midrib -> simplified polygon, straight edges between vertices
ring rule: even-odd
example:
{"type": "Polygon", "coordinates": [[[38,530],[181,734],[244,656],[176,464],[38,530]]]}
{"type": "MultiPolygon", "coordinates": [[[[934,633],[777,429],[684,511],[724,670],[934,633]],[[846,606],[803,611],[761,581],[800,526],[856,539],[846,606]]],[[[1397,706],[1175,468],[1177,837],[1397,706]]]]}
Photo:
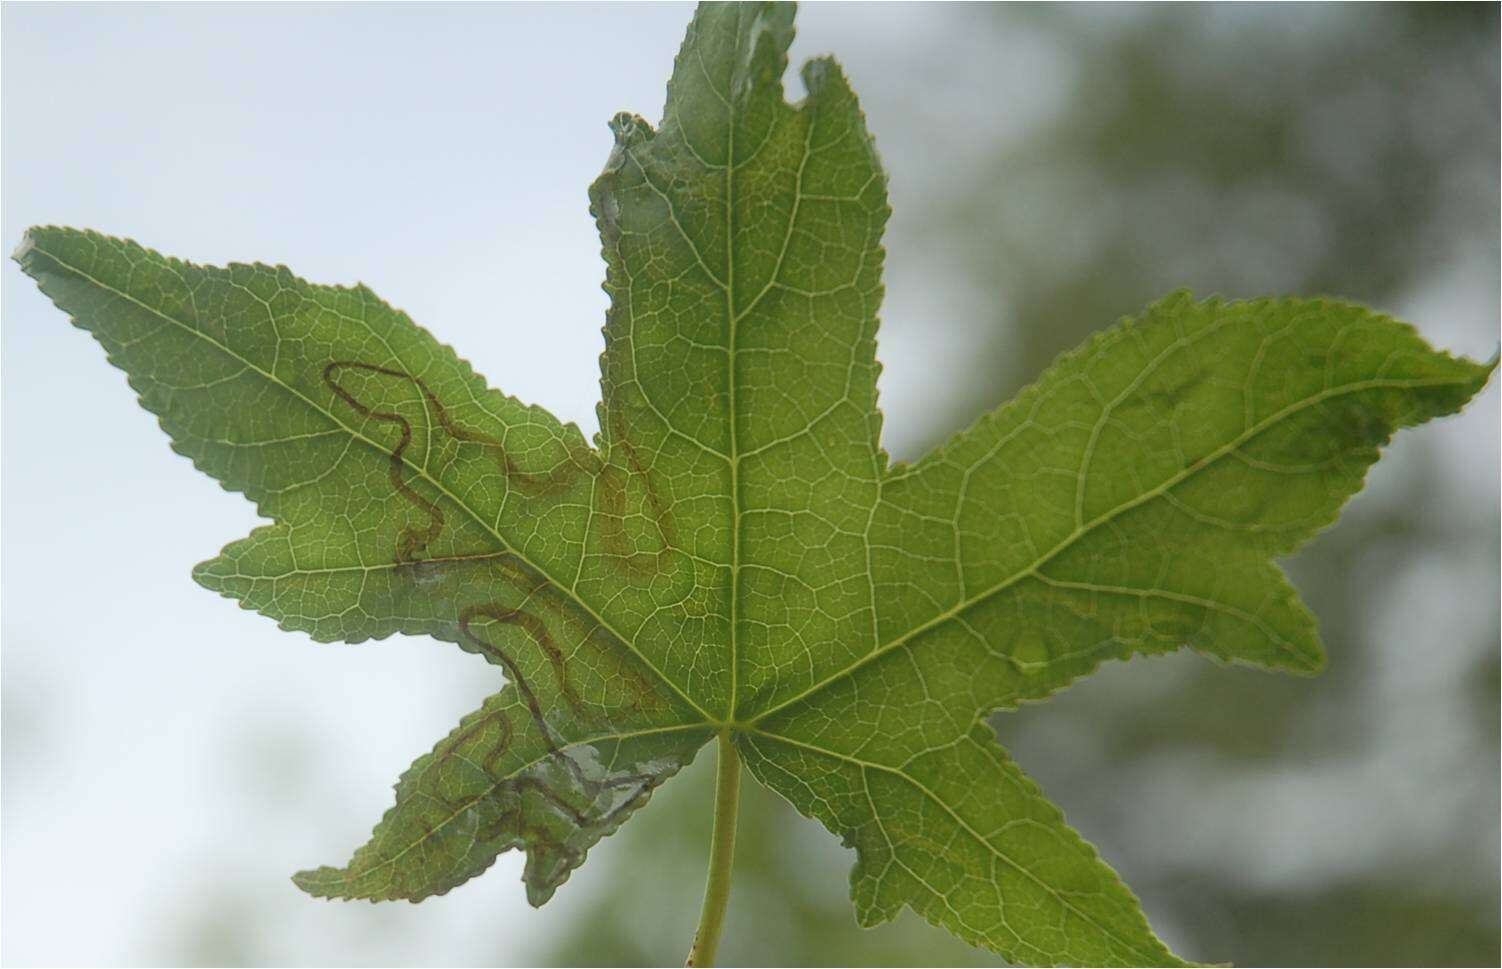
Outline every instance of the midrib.
{"type": "MultiPolygon", "coordinates": [[[[733,194],[734,190],[736,103],[735,73],[733,67],[726,99],[727,125],[724,196],[726,281],[724,286],[727,326],[727,372],[729,436],[729,459],[732,525],[731,534],[731,587],[729,643],[730,683],[726,723],[735,723],[738,703],[738,672],[739,660],[738,639],[740,612],[741,497],[739,483],[738,417],[736,395],[736,355],[738,318],[735,305],[734,216],[733,194]]],[[[732,53],[732,65],[740,66],[741,31],[737,28],[732,53]]]]}

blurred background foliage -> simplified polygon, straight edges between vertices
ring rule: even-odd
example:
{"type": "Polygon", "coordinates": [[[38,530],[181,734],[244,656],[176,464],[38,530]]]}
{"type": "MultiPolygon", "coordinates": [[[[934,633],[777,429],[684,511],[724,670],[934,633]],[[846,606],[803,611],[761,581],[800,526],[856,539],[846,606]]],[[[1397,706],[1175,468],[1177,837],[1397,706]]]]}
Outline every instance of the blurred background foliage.
{"type": "MultiPolygon", "coordinates": [[[[995,150],[962,172],[947,171],[945,145],[986,126],[953,114],[924,118],[923,100],[947,97],[933,78],[894,92],[853,77],[873,116],[902,117],[884,99],[908,100],[909,130],[875,129],[881,148],[901,144],[893,182],[894,232],[910,233],[917,249],[960,265],[980,316],[965,335],[968,370],[942,374],[955,389],[940,406],[902,415],[893,457],[911,460],[1011,394],[1088,334],[1176,288],[1230,296],[1337,295],[1398,313],[1438,276],[1466,273],[1482,305],[1468,325],[1495,329],[1498,253],[1497,6],[1425,5],[1304,10],[1171,5],[1132,9],[1002,6],[950,12],[960,57],[1041,48],[1073,76],[1027,131],[994,134],[995,150]]],[[[1049,703],[993,718],[1003,742],[1143,898],[1155,926],[1185,957],[1247,965],[1478,965],[1498,962],[1498,661],[1496,477],[1461,507],[1443,501],[1455,456],[1432,429],[1402,441],[1376,488],[1288,565],[1321,626],[1331,660],[1327,673],[1309,681],[1225,668],[1189,655],[1116,665],[1049,703]],[[1448,595],[1467,611],[1443,637],[1389,620],[1405,600],[1448,595]]],[[[997,964],[906,912],[895,925],[864,933],[854,923],[845,880],[853,856],[771,794],[747,788],[725,957],[728,964],[997,964]]],[[[583,932],[559,939],[540,959],[586,965],[661,963],[663,938],[690,936],[706,859],[711,754],[623,832],[583,932]]],[[[967,101],[968,112],[1006,104],[1011,92],[999,86],[967,101]]],[[[1495,390],[1476,405],[1496,409],[1495,390]]]]}
{"type": "MultiPolygon", "coordinates": [[[[1014,392],[1083,337],[1178,287],[1230,296],[1328,294],[1367,302],[1476,357],[1494,352],[1498,329],[1498,9],[1496,5],[807,5],[794,61],[833,49],[861,95],[892,178],[882,388],[889,450],[909,461],[1014,392]]],[[[90,937],[107,934],[116,964],[669,964],[687,952],[705,876],[714,753],[708,751],[592,857],[543,911],[525,911],[514,854],[484,878],[422,906],[329,905],[298,896],[284,875],[359,842],[389,800],[389,779],[495,684],[424,644],[315,648],[188,586],[187,557],[237,533],[227,510],[242,503],[175,464],[171,487],[111,456],[118,491],[162,526],[163,564],[137,559],[129,600],[105,598],[123,579],[77,577],[77,597],[119,625],[56,647],[56,617],[8,571],[4,699],[5,961],[103,962],[90,937]],[[132,610],[143,599],[162,614],[146,626],[132,610]],[[107,672],[108,694],[80,692],[107,672]]],[[[1341,523],[1287,565],[1322,627],[1331,665],[1317,679],[1278,678],[1185,655],[1108,666],[1052,701],[994,719],[1003,743],[1142,898],[1153,925],[1186,958],[1250,965],[1490,965],[1499,959],[1498,391],[1491,387],[1466,416],[1399,437],[1341,523]]],[[[7,72],[6,218],[71,219],[68,197],[86,185],[83,219],[197,259],[280,257],[320,282],[363,278],[469,355],[495,384],[588,424],[594,376],[583,373],[577,403],[547,361],[554,342],[568,372],[592,369],[597,311],[572,332],[547,305],[548,329],[473,314],[450,293],[522,287],[504,274],[593,250],[581,178],[563,196],[515,166],[560,148],[565,87],[610,87],[598,63],[642,60],[662,79],[689,9],[534,8],[527,5],[139,8],[118,22],[98,8],[6,7],[7,59],[22,65],[29,44],[69,105],[98,102],[87,74],[73,93],[80,56],[123,63],[115,82],[179,83],[205,36],[232,78],[185,91],[158,139],[118,129],[106,98],[97,137],[122,146],[105,175],[67,139],[52,158],[19,133],[21,76],[7,72]],[[507,64],[460,50],[469,38],[503,53],[566,13],[574,55],[548,92],[496,89],[507,64]],[[205,132],[180,159],[163,159],[168,130],[205,132]],[[410,77],[370,52],[410,52],[410,77]],[[284,136],[307,116],[317,135],[302,146],[284,136]],[[91,170],[69,180],[55,171],[71,154],[91,170]],[[260,181],[222,175],[243,154],[260,181]],[[285,71],[294,95],[264,106],[285,71]],[[605,30],[609,60],[583,38],[605,30]],[[222,90],[249,103],[226,116],[222,90]]],[[[847,891],[851,852],[774,796],[746,785],[725,964],[997,964],[908,913],[873,932],[857,928],[847,891]]],[[[170,462],[159,436],[74,333],[21,358],[15,348],[65,329],[39,301],[20,336],[7,276],[6,494],[9,535],[22,534],[16,494],[40,508],[57,480],[21,475],[70,459],[28,414],[74,387],[109,386],[87,418],[102,440],[170,462]]],[[[98,491],[82,464],[70,473],[84,490],[23,547],[7,536],[6,565],[42,569],[79,502],[98,491]]],[[[652,99],[570,119],[598,135],[602,165],[609,110],[658,111],[652,99]]],[[[138,543],[93,521],[77,541],[138,543]]]]}

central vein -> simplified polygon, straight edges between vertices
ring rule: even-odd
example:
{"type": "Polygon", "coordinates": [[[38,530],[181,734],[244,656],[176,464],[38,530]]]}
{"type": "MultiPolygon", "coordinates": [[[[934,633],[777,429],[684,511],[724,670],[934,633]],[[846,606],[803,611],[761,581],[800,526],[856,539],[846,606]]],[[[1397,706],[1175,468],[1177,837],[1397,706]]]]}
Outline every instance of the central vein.
{"type": "MultiPolygon", "coordinates": [[[[738,676],[738,639],[741,526],[738,466],[739,461],[735,358],[737,343],[737,317],[734,299],[735,271],[734,261],[733,180],[735,161],[735,110],[736,88],[733,71],[727,93],[727,147],[725,165],[724,200],[726,281],[724,287],[727,325],[727,371],[729,435],[729,460],[732,522],[731,541],[730,658],[730,684],[727,722],[735,722],[737,710],[738,676]]],[[[740,33],[738,29],[731,62],[740,65],[740,33]]]]}

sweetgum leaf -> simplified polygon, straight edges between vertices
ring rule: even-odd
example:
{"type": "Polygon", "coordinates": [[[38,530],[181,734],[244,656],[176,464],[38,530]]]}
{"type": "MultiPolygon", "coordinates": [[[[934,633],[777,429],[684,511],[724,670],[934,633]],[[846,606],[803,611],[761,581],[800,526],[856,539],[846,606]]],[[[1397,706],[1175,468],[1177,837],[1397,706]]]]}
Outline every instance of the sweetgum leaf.
{"type": "Polygon", "coordinates": [[[280,266],[197,267],[91,231],[33,228],[15,257],[55,303],[99,340],[181,451],[272,520],[195,570],[198,582],[321,642],[425,634],[487,657],[509,682],[399,780],[396,803],[348,865],[298,874],[301,888],[328,897],[417,900],[463,883],[512,846],[527,851],[527,894],[536,905],[716,732],[730,732],[754,775],[857,848],[852,893],[863,925],[894,917],[904,906],[1016,962],[1116,965],[1180,964],[1151,931],[1136,899],[1001,749],[985,717],[1063,688],[1107,659],[1188,647],[1221,660],[1307,674],[1324,662],[1312,620],[1273,561],[1333,521],[1395,429],[1456,411],[1487,382],[1491,368],[1433,351],[1409,327],[1354,305],[1322,300],[1201,301],[1178,293],[1062,358],[1034,385],[915,465],[890,467],[880,445],[875,340],[886,204],[884,177],[853,93],[831,59],[803,68],[804,100],[789,105],[781,88],[794,17],[790,5],[701,5],[675,64],[661,128],[624,113],[612,122],[617,145],[589,194],[604,246],[609,294],[598,440],[488,388],[459,357],[366,290],[310,285],[280,266]]]}

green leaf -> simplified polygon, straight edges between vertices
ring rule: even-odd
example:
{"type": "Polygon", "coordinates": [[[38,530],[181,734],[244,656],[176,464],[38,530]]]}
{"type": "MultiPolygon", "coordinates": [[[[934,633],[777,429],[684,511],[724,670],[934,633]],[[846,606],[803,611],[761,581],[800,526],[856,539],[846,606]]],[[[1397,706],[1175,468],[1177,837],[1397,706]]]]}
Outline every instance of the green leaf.
{"type": "Polygon", "coordinates": [[[1119,965],[1180,964],[1151,931],[1136,899],[1001,749],[985,717],[1061,689],[1106,659],[1189,647],[1217,659],[1307,674],[1324,663],[1313,621],[1273,561],[1333,521],[1395,429],[1456,411],[1486,383],[1492,369],[1431,350],[1410,328],[1357,306],[1325,300],[1200,301],[1176,294],[1059,360],[1036,384],[915,465],[890,467],[880,444],[875,346],[887,185],[853,93],[833,60],[814,60],[801,72],[807,97],[789,105],[781,88],[794,17],[790,5],[704,5],[697,12],[674,68],[661,128],[618,114],[615,150],[589,195],[603,241],[609,294],[598,439],[490,389],[453,352],[366,290],[310,285],[279,266],[200,267],[87,231],[33,228],[15,257],[55,303],[99,340],[181,452],[272,521],[195,570],[198,582],[321,642],[425,634],[486,657],[509,682],[398,782],[396,803],[348,865],[298,874],[302,889],[327,897],[418,900],[462,884],[511,846],[526,850],[528,898],[543,903],[585,856],[716,733],[729,733],[755,776],[857,848],[852,894],[862,924],[877,924],[907,907],[1014,962],[1119,965]]]}

